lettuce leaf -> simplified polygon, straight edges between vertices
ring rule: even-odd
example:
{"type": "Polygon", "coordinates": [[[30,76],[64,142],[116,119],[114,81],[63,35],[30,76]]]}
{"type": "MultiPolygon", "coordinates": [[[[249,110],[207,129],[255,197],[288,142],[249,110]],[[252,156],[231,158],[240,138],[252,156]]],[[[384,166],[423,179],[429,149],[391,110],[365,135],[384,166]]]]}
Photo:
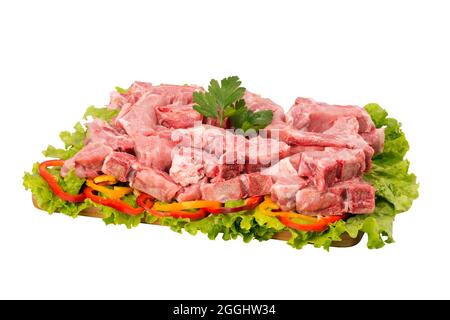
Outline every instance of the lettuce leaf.
{"type": "Polygon", "coordinates": [[[116,109],[109,109],[108,107],[104,107],[100,108],[94,106],[90,106],[86,111],[83,117],[84,120],[87,120],[89,116],[95,119],[100,119],[109,122],[115,117],[117,116],[120,110],[116,109]]]}
{"type": "Polygon", "coordinates": [[[293,247],[299,249],[310,242],[316,247],[323,247],[327,251],[334,241],[340,241],[343,234],[346,233],[352,238],[357,238],[360,232],[367,233],[368,237],[367,247],[371,249],[380,248],[387,243],[393,243],[392,232],[392,226],[395,214],[391,205],[384,201],[377,201],[375,212],[369,215],[356,215],[344,221],[339,221],[330,226],[327,231],[320,233],[305,232],[294,230],[290,230],[292,234],[292,238],[287,242],[293,247]]]}
{"type": "MultiPolygon", "coordinates": [[[[103,220],[106,225],[112,224],[115,225],[125,225],[129,229],[138,226],[145,217],[145,213],[135,216],[128,215],[109,207],[97,204],[93,202],[89,199],[85,200],[85,202],[89,202],[91,206],[98,208],[100,212],[103,216],[103,220]]],[[[136,208],[136,196],[132,193],[123,197],[121,200],[130,205],[136,208]]]]}
{"type": "Polygon", "coordinates": [[[125,89],[119,86],[116,86],[115,88],[118,93],[122,94],[126,94],[128,91],[128,89],[125,89]]]}
{"type": "MultiPolygon", "coordinates": [[[[159,218],[159,219],[153,216],[152,217],[156,218],[155,223],[157,220],[159,224],[170,227],[171,230],[177,232],[177,233],[181,233],[186,224],[190,222],[190,219],[186,218],[179,218],[167,217],[159,218]]],[[[148,220],[148,219],[149,218],[145,219],[148,220]]]]}
{"type": "Polygon", "coordinates": [[[383,152],[375,156],[373,160],[373,166],[370,172],[365,175],[365,179],[373,185],[377,190],[377,207],[379,200],[384,200],[392,205],[396,213],[400,213],[406,211],[411,207],[413,200],[418,197],[418,183],[415,175],[409,172],[409,161],[403,158],[409,149],[409,145],[404,134],[401,129],[401,124],[396,120],[391,118],[387,118],[387,112],[379,106],[371,103],[370,108],[366,108],[370,115],[382,113],[386,115],[383,119],[377,122],[377,126],[386,126],[385,133],[385,147],[383,152]]]}
{"type": "Polygon", "coordinates": [[[59,148],[49,145],[46,150],[42,152],[44,156],[52,158],[56,158],[65,160],[72,157],[79,151],[83,148],[86,135],[86,129],[79,122],[75,124],[73,132],[66,131],[60,132],[60,139],[64,142],[65,148],[63,149],[59,148]]]}
{"type": "MultiPolygon", "coordinates": [[[[271,239],[274,234],[285,229],[285,226],[279,222],[277,218],[267,216],[261,213],[257,207],[255,210],[243,211],[232,214],[227,214],[211,215],[203,219],[187,223],[184,227],[187,232],[193,235],[197,234],[199,231],[207,235],[209,239],[214,240],[221,232],[223,240],[235,239],[239,237],[243,238],[244,242],[248,242],[254,239],[262,241],[271,239]]],[[[230,201],[225,204],[225,206],[230,207],[242,205],[242,202],[234,202],[230,201]]]]}
{"type": "MultiPolygon", "coordinates": [[[[53,193],[44,179],[39,175],[38,170],[39,163],[36,162],[31,173],[25,173],[23,179],[23,184],[26,190],[31,190],[34,198],[39,208],[48,212],[49,213],[59,212],[75,218],[79,212],[90,206],[88,203],[73,203],[62,200],[53,193]]],[[[67,176],[63,179],[59,174],[59,168],[54,168],[49,171],[55,175],[59,184],[60,184],[64,191],[75,194],[78,194],[85,180],[77,177],[73,171],[69,172],[67,176]]]]}
{"type": "MultiPolygon", "coordinates": [[[[79,151],[84,147],[85,142],[87,134],[87,129],[79,122],[74,125],[74,131],[70,132],[68,131],[64,131],[60,133],[60,138],[64,144],[64,148],[57,148],[51,145],[48,146],[46,150],[43,151],[43,155],[47,157],[61,159],[66,160],[72,157],[79,151]]],[[[108,109],[107,107],[102,108],[98,108],[94,106],[89,106],[82,118],[86,120],[89,116],[95,119],[100,119],[109,122],[118,114],[119,110],[108,109]]]]}

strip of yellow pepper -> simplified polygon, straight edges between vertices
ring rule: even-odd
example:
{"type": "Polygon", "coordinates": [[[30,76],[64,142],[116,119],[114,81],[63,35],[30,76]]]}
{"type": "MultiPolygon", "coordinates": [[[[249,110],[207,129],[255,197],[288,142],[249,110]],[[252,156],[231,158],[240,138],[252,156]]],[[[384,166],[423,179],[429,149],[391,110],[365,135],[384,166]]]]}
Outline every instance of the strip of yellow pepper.
{"type": "Polygon", "coordinates": [[[113,185],[117,183],[117,179],[113,176],[109,175],[101,175],[94,178],[94,183],[96,184],[109,185],[113,185]]]}
{"type": "Polygon", "coordinates": [[[266,195],[264,200],[259,206],[259,208],[263,214],[270,216],[278,217],[293,218],[298,218],[307,221],[312,222],[316,222],[317,218],[304,215],[290,211],[289,212],[281,211],[272,211],[279,209],[278,205],[272,201],[270,196],[266,195]],[[272,209],[270,210],[267,209],[272,209]]]}
{"type": "Polygon", "coordinates": [[[115,186],[111,189],[105,186],[97,185],[93,180],[89,179],[88,179],[86,183],[88,187],[89,187],[101,193],[107,197],[113,199],[119,199],[121,198],[132,191],[132,189],[128,187],[125,187],[115,186]]]}
{"type": "Polygon", "coordinates": [[[162,212],[171,211],[176,211],[193,209],[210,208],[218,208],[222,206],[223,205],[219,202],[215,201],[197,200],[199,201],[189,201],[179,202],[169,203],[171,204],[157,202],[153,205],[153,209],[157,211],[164,211],[162,212]]]}

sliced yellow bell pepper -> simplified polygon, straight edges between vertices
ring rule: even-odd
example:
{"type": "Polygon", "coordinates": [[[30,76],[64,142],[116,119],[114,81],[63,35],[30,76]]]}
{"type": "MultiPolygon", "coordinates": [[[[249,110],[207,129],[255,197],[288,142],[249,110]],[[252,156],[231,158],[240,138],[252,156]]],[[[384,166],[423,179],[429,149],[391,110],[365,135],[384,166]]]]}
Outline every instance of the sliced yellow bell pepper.
{"type": "Polygon", "coordinates": [[[193,209],[210,208],[216,208],[221,207],[222,203],[215,201],[197,200],[199,201],[192,201],[176,202],[168,204],[166,203],[157,202],[153,205],[153,209],[157,211],[164,211],[162,212],[171,211],[177,211],[193,209]]]}
{"type": "Polygon", "coordinates": [[[272,198],[268,195],[266,195],[264,201],[259,205],[259,209],[265,213],[269,211],[266,209],[270,209],[274,210],[279,209],[279,206],[270,199],[272,198]]]}
{"type": "Polygon", "coordinates": [[[102,175],[95,177],[94,180],[93,180],[95,184],[98,184],[113,185],[117,183],[117,179],[113,176],[109,175],[102,175]]]}
{"type": "Polygon", "coordinates": [[[114,186],[113,189],[101,185],[97,185],[93,180],[89,179],[88,179],[86,183],[88,187],[89,187],[101,193],[107,197],[113,199],[119,199],[131,192],[132,192],[132,188],[126,187],[114,186]]]}
{"type": "Polygon", "coordinates": [[[270,216],[279,217],[292,218],[296,218],[311,222],[316,222],[317,218],[304,215],[290,211],[289,212],[281,211],[271,211],[279,209],[279,206],[271,200],[270,196],[266,195],[264,200],[259,206],[259,208],[263,214],[270,216]],[[272,209],[270,210],[267,209],[272,209]]]}

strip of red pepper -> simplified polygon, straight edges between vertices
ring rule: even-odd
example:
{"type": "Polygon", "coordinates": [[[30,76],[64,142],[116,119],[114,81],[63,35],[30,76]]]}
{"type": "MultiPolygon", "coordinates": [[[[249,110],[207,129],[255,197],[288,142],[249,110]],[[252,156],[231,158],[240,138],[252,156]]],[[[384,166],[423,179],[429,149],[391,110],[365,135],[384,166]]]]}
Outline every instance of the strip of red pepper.
{"type": "Polygon", "coordinates": [[[346,217],[347,215],[343,214],[345,215],[330,216],[324,217],[317,219],[317,222],[309,224],[303,224],[297,223],[291,220],[291,218],[285,217],[278,217],[279,220],[286,226],[290,228],[302,231],[306,231],[319,232],[323,231],[328,228],[329,224],[333,223],[342,219],[346,217]]]}
{"type": "Polygon", "coordinates": [[[83,202],[86,198],[85,194],[82,193],[77,195],[70,194],[64,191],[58,183],[56,179],[47,169],[48,167],[61,166],[65,165],[63,160],[49,160],[41,163],[38,168],[38,171],[40,175],[47,183],[54,194],[63,200],[71,202],[83,202]]]}
{"type": "Polygon", "coordinates": [[[152,209],[154,202],[154,198],[147,194],[141,193],[137,199],[137,204],[148,212],[158,217],[188,218],[192,220],[196,220],[201,219],[205,217],[207,213],[205,209],[201,209],[192,212],[188,211],[179,211],[163,212],[152,209]]]}
{"type": "Polygon", "coordinates": [[[85,196],[90,199],[94,202],[101,205],[108,206],[128,215],[135,216],[142,214],[145,211],[143,207],[135,208],[124,202],[118,199],[105,198],[95,195],[92,188],[86,187],[84,191],[85,196]]]}

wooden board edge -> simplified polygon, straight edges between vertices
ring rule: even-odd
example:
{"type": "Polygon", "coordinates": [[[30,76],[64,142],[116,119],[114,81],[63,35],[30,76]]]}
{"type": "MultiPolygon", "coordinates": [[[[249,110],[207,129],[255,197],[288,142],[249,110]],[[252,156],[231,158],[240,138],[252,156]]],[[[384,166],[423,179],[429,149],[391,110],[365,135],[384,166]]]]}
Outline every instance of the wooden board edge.
{"type": "MultiPolygon", "coordinates": [[[[363,236],[363,232],[359,232],[356,238],[353,238],[346,232],[341,235],[341,241],[336,241],[332,242],[332,247],[351,247],[357,245],[361,240],[363,236]]],[[[98,208],[92,207],[83,210],[78,214],[81,216],[97,218],[103,218],[103,215],[99,212],[98,208]]],[[[284,241],[288,241],[291,237],[291,233],[288,231],[282,231],[275,234],[272,239],[284,241]]],[[[42,210],[38,205],[34,197],[32,197],[32,201],[34,205],[37,209],[42,210]]],[[[159,223],[150,223],[155,225],[159,225],[159,223]]],[[[141,222],[147,225],[147,222],[143,221],[141,222]]]]}

